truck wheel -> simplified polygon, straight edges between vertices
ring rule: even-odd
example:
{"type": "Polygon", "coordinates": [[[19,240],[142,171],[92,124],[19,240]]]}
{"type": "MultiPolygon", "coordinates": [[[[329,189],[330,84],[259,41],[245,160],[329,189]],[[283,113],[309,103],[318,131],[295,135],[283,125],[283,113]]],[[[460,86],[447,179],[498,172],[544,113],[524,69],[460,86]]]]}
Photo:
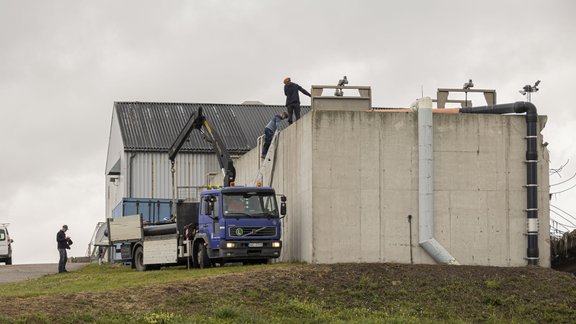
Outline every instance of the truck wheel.
{"type": "Polygon", "coordinates": [[[8,265],[12,265],[12,257],[8,257],[10,258],[6,259],[5,264],[8,265]]]}
{"type": "Polygon", "coordinates": [[[200,245],[202,244],[195,243],[192,253],[191,258],[192,256],[192,267],[195,268],[199,268],[199,260],[198,256],[201,255],[197,252],[200,250],[200,245]]]}
{"type": "Polygon", "coordinates": [[[147,266],[143,264],[143,250],[142,246],[138,246],[135,251],[133,260],[134,260],[135,267],[137,271],[145,271],[147,270],[147,266]]]}
{"type": "Polygon", "coordinates": [[[208,256],[206,248],[204,245],[205,244],[200,244],[199,247],[198,254],[198,258],[199,268],[203,269],[206,268],[210,268],[211,266],[211,262],[208,256]]]}

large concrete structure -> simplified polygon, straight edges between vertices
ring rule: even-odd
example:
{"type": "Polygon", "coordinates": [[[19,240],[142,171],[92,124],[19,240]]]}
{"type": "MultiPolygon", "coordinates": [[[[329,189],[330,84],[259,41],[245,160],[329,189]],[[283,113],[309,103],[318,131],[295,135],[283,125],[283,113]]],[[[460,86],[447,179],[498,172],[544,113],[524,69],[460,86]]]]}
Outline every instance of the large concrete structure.
{"type": "MultiPolygon", "coordinates": [[[[418,113],[407,111],[398,112],[365,110],[365,96],[370,94],[364,87],[357,99],[330,97],[320,98],[322,93],[313,87],[313,110],[280,133],[271,186],[288,197],[289,214],[284,220],[284,237],[283,260],[298,260],[315,263],[362,262],[437,263],[419,244],[419,189],[420,178],[418,113]]],[[[526,128],[525,115],[450,114],[432,114],[432,159],[433,237],[461,265],[523,266],[527,264],[526,173],[526,128]]],[[[538,165],[539,265],[550,267],[547,151],[538,133],[538,165]]],[[[240,157],[236,164],[238,184],[253,184],[260,162],[257,148],[240,157]]],[[[545,116],[539,116],[538,131],[544,127],[545,116]]]]}
{"type": "MultiPolygon", "coordinates": [[[[271,186],[288,197],[289,214],[283,221],[283,260],[298,260],[314,263],[356,262],[445,263],[504,266],[522,266],[527,264],[527,230],[538,232],[539,265],[550,267],[547,151],[539,132],[545,125],[545,116],[538,117],[537,201],[539,222],[526,222],[527,196],[526,153],[526,120],[524,115],[459,114],[433,113],[431,109],[380,110],[372,108],[370,87],[343,87],[345,96],[329,96],[333,86],[314,86],[311,91],[313,109],[280,133],[271,186]]],[[[190,114],[198,108],[198,104],[146,103],[115,103],[110,132],[110,141],[106,166],[107,217],[122,198],[172,198],[170,166],[167,155],[168,148],[190,114]]],[[[224,138],[228,149],[239,158],[236,162],[237,185],[253,185],[260,166],[260,147],[255,143],[269,117],[284,110],[284,106],[202,104],[224,138]]],[[[202,186],[220,179],[217,161],[209,145],[197,134],[193,134],[176,161],[175,185],[179,187],[202,186]]],[[[433,110],[445,113],[449,109],[433,110]]]]}

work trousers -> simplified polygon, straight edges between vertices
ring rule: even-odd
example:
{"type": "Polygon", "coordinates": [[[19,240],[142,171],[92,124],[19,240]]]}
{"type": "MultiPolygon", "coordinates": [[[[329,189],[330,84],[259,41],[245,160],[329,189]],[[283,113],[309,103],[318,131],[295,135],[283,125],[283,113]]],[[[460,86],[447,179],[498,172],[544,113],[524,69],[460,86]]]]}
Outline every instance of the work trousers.
{"type": "Polygon", "coordinates": [[[300,104],[298,103],[295,103],[287,105],[288,117],[288,123],[291,124],[292,124],[293,120],[293,115],[295,115],[295,117],[294,121],[298,120],[300,117],[300,104]]]}
{"type": "Polygon", "coordinates": [[[58,249],[59,253],[59,258],[58,271],[59,273],[67,271],[66,270],[67,257],[67,253],[66,249],[58,249]]]}
{"type": "Polygon", "coordinates": [[[262,151],[262,157],[264,158],[266,155],[268,151],[272,141],[274,133],[271,129],[267,128],[265,128],[264,136],[265,135],[264,143],[262,151]]]}

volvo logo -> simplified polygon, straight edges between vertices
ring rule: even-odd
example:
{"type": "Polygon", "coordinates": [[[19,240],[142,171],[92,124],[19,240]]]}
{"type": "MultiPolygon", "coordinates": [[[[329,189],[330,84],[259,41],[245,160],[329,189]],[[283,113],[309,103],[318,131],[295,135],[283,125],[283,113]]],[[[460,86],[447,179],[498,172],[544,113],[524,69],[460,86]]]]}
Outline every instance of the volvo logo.
{"type": "Polygon", "coordinates": [[[243,233],[243,229],[241,228],[236,228],[235,232],[237,236],[241,236],[245,233],[243,233]]]}

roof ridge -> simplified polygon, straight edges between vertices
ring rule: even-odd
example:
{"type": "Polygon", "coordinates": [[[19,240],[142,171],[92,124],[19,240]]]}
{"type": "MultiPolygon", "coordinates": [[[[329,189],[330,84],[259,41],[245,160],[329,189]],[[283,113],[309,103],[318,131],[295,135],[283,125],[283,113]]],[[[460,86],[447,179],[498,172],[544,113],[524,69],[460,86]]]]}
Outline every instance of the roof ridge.
{"type": "MultiPolygon", "coordinates": [[[[171,102],[149,101],[114,101],[114,105],[119,104],[140,104],[151,105],[149,104],[156,105],[199,105],[222,106],[233,106],[266,107],[266,106],[273,107],[286,107],[282,104],[277,104],[273,105],[269,104],[245,104],[239,103],[241,104],[227,103],[209,103],[203,102],[205,103],[189,102],[171,102]]],[[[310,107],[310,105],[301,105],[301,107],[310,107]]]]}

